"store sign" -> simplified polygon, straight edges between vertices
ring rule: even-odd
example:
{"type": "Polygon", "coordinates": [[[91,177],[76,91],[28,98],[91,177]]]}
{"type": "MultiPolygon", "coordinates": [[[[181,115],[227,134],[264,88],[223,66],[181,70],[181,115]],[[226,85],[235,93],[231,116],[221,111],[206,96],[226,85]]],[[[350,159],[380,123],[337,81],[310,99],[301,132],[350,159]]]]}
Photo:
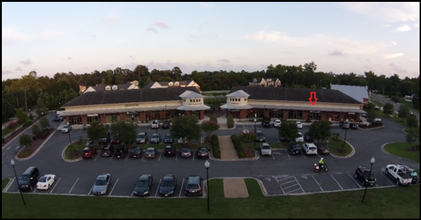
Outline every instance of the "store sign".
{"type": "Polygon", "coordinates": [[[91,117],[95,117],[99,115],[97,114],[89,114],[86,116],[91,117]]]}

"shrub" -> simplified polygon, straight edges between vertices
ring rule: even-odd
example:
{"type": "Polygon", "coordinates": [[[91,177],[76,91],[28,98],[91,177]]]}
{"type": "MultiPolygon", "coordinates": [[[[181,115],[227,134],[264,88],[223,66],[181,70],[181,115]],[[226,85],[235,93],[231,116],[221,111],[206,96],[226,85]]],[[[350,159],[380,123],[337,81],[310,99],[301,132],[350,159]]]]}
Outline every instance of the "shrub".
{"type": "Polygon", "coordinates": [[[18,128],[18,123],[16,121],[12,121],[8,123],[7,128],[9,128],[10,130],[14,130],[17,126],[18,128]]]}
{"type": "Polygon", "coordinates": [[[231,138],[232,141],[236,150],[237,154],[239,158],[244,158],[245,156],[244,147],[243,149],[242,144],[240,138],[236,135],[232,135],[231,138]]]}
{"type": "Polygon", "coordinates": [[[394,102],[399,103],[400,99],[398,96],[392,96],[391,98],[394,102]]]}
{"type": "Polygon", "coordinates": [[[26,121],[23,126],[26,127],[30,126],[31,124],[32,126],[33,121],[31,120],[27,121],[26,121]]]}
{"type": "Polygon", "coordinates": [[[232,116],[230,114],[227,118],[227,127],[229,128],[233,128],[234,126],[234,120],[232,116]]]}
{"type": "Polygon", "coordinates": [[[220,151],[218,136],[216,135],[212,135],[212,149],[213,157],[217,158],[221,158],[220,151]]]}

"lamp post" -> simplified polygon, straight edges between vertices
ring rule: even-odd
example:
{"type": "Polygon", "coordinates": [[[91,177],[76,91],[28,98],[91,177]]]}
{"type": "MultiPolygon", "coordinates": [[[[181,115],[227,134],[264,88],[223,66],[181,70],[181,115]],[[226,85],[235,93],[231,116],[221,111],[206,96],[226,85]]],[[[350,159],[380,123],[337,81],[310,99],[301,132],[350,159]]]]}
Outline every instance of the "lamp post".
{"type": "MultiPolygon", "coordinates": [[[[370,161],[371,163],[370,171],[369,173],[369,177],[371,177],[372,168],[374,163],[375,163],[375,159],[373,156],[370,161]]],[[[362,200],[363,203],[365,198],[365,197],[368,185],[368,184],[367,182],[364,193],[362,200]]]]}
{"type": "Polygon", "coordinates": [[[156,145],[157,149],[160,141],[160,139],[158,137],[158,128],[156,128],[156,132],[157,136],[156,134],[157,142],[156,141],[157,145],[157,147],[156,145]]]}
{"type": "Polygon", "coordinates": [[[207,208],[208,212],[210,211],[209,200],[209,177],[208,172],[210,165],[209,161],[207,159],[204,165],[206,169],[206,174],[207,182],[206,180],[207,196],[207,208]]]}
{"type": "Polygon", "coordinates": [[[256,119],[257,115],[255,113],[254,122],[254,131],[256,134],[256,125],[257,117],[256,119]]]}
{"type": "Polygon", "coordinates": [[[26,203],[23,196],[22,192],[20,188],[19,181],[16,173],[15,166],[14,167],[15,163],[13,159],[11,159],[11,164],[13,168],[16,180],[16,182],[18,186],[19,191],[23,202],[25,207],[26,205],[26,203]]]}
{"type": "Polygon", "coordinates": [[[345,135],[343,144],[344,146],[347,138],[347,130],[349,129],[345,129],[345,135]]]}
{"type": "Polygon", "coordinates": [[[71,132],[69,125],[70,126],[69,122],[68,121],[67,124],[68,128],[69,140],[69,144],[71,144],[72,143],[71,138],[70,132],[71,132]]]}

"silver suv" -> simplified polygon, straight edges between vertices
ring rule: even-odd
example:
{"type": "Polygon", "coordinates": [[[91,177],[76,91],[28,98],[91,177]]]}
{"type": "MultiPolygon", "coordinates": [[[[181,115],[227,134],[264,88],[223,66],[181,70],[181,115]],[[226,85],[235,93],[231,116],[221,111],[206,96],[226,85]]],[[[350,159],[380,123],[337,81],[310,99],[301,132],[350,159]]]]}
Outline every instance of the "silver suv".
{"type": "Polygon", "coordinates": [[[263,142],[265,143],[261,143],[260,148],[260,152],[263,157],[263,155],[267,155],[271,156],[272,154],[272,150],[270,146],[267,142],[263,142]]]}
{"type": "Polygon", "coordinates": [[[138,133],[136,140],[136,143],[141,144],[143,144],[147,143],[148,137],[147,132],[140,132],[142,133],[138,133]]]}

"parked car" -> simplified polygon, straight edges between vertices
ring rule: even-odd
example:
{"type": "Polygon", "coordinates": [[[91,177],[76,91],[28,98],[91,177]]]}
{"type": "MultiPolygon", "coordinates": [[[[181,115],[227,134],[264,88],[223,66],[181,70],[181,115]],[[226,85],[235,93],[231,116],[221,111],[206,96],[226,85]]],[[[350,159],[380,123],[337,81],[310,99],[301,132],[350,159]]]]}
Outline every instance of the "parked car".
{"type": "Polygon", "coordinates": [[[140,158],[143,151],[144,150],[140,147],[134,147],[136,148],[132,148],[130,151],[129,156],[132,158],[140,158]]]}
{"type": "Polygon", "coordinates": [[[54,183],[56,179],[56,175],[54,174],[46,174],[42,176],[41,176],[38,181],[37,184],[37,189],[42,190],[48,190],[54,183]]]}
{"type": "Polygon", "coordinates": [[[345,129],[349,129],[350,127],[350,123],[347,121],[341,121],[339,125],[341,129],[342,128],[345,129]]]}
{"type": "Polygon", "coordinates": [[[162,129],[169,129],[170,127],[170,122],[168,121],[164,121],[162,124],[162,129]]]}
{"type": "Polygon", "coordinates": [[[95,181],[92,189],[92,193],[95,195],[106,195],[109,193],[111,182],[111,175],[108,173],[103,173],[99,175],[98,175],[95,181]]]}
{"type": "Polygon", "coordinates": [[[279,136],[278,138],[280,142],[290,142],[290,139],[286,137],[279,136]]]}
{"type": "Polygon", "coordinates": [[[150,192],[152,188],[153,184],[153,176],[150,174],[143,174],[137,179],[133,193],[136,196],[146,196],[150,195],[150,192]]]}
{"type": "Polygon", "coordinates": [[[60,116],[58,117],[56,117],[52,119],[52,122],[60,122],[64,121],[64,118],[60,116]]]}
{"type": "Polygon", "coordinates": [[[101,150],[101,156],[105,157],[109,157],[113,156],[113,155],[115,151],[115,148],[112,144],[111,146],[111,142],[107,143],[109,144],[104,144],[101,150]]]}
{"type": "Polygon", "coordinates": [[[198,158],[209,158],[209,149],[204,147],[199,148],[196,152],[197,159],[198,158]]]}
{"type": "Polygon", "coordinates": [[[152,135],[149,142],[151,143],[149,144],[153,144],[160,143],[161,139],[161,138],[160,134],[155,133],[153,134],[152,135]]]}
{"type": "Polygon", "coordinates": [[[302,147],[305,154],[308,155],[317,155],[317,148],[315,144],[313,143],[303,143],[302,147]]]}
{"type": "Polygon", "coordinates": [[[319,143],[314,144],[316,145],[318,152],[318,153],[323,154],[330,154],[330,147],[325,144],[319,143]]]}
{"type": "Polygon", "coordinates": [[[82,156],[84,158],[93,158],[95,154],[96,156],[97,152],[97,148],[92,146],[88,146],[90,147],[86,147],[83,149],[82,156]]]}
{"type": "Polygon", "coordinates": [[[124,145],[121,145],[117,147],[115,152],[114,155],[115,157],[119,159],[120,158],[125,158],[128,152],[128,148],[124,145]]]}
{"type": "Polygon", "coordinates": [[[272,150],[269,144],[270,143],[265,142],[263,143],[261,143],[260,148],[260,153],[263,157],[263,155],[267,155],[271,156],[272,154],[272,150]]]}
{"type": "Polygon", "coordinates": [[[172,137],[171,134],[165,134],[164,139],[163,137],[163,142],[166,144],[172,144],[174,142],[172,137]]]}
{"type": "Polygon", "coordinates": [[[164,156],[175,156],[176,154],[176,148],[174,146],[168,145],[167,145],[164,150],[164,156]]]}
{"type": "Polygon", "coordinates": [[[356,170],[354,176],[357,179],[361,181],[363,186],[374,186],[376,183],[376,179],[374,173],[375,172],[370,172],[370,169],[366,167],[362,166],[358,166],[356,170]]]}
{"type": "Polygon", "coordinates": [[[203,189],[202,184],[203,178],[198,175],[190,175],[187,179],[184,191],[184,194],[187,196],[202,196],[203,192],[203,189]]]}
{"type": "Polygon", "coordinates": [[[273,126],[276,128],[281,126],[282,122],[280,119],[275,119],[273,123],[273,126]]]}
{"type": "Polygon", "coordinates": [[[159,121],[157,120],[153,120],[151,126],[152,129],[159,129],[160,125],[159,121]]]}
{"type": "Polygon", "coordinates": [[[357,130],[358,128],[358,124],[356,123],[351,123],[350,126],[351,129],[357,130]]]}
{"type": "Polygon", "coordinates": [[[154,147],[150,147],[152,148],[147,148],[145,152],[145,158],[155,158],[157,156],[158,152],[158,150],[154,147]]]}
{"type": "Polygon", "coordinates": [[[165,197],[174,196],[175,194],[177,183],[177,179],[175,175],[173,174],[167,174],[165,175],[164,175],[158,189],[160,195],[165,197]]]}
{"type": "Polygon", "coordinates": [[[309,132],[306,132],[304,135],[304,141],[307,142],[312,142],[310,143],[314,142],[314,139],[311,138],[309,132]]]}
{"type": "Polygon", "coordinates": [[[297,121],[296,124],[297,124],[297,128],[302,129],[303,127],[302,122],[301,121],[297,121]]]}
{"type": "Polygon", "coordinates": [[[35,187],[38,181],[40,173],[37,167],[35,166],[29,166],[19,178],[18,182],[19,184],[19,189],[22,191],[32,191],[33,189],[33,187],[35,187]]]}
{"type": "Polygon", "coordinates": [[[180,156],[183,157],[187,158],[192,156],[193,154],[192,149],[189,147],[182,147],[180,151],[180,156]]]}
{"type": "Polygon", "coordinates": [[[415,184],[420,183],[420,179],[419,176],[414,168],[412,168],[406,165],[402,165],[406,170],[406,172],[410,173],[410,174],[412,178],[412,184],[415,184]]]}
{"type": "Polygon", "coordinates": [[[295,137],[295,142],[304,142],[304,138],[301,132],[298,132],[298,136],[299,135],[296,139],[295,137]]]}
{"type": "Polygon", "coordinates": [[[256,130],[256,135],[257,135],[256,137],[256,141],[259,142],[264,142],[266,141],[265,136],[262,130],[256,130]]]}
{"type": "Polygon", "coordinates": [[[266,128],[270,128],[271,127],[270,123],[270,119],[266,118],[267,119],[263,119],[262,122],[262,127],[266,128]]]}
{"type": "Polygon", "coordinates": [[[147,132],[141,132],[139,133],[138,134],[136,139],[136,143],[139,144],[146,144],[148,139],[148,137],[147,132]]]}
{"type": "Polygon", "coordinates": [[[183,138],[179,138],[177,141],[177,143],[182,144],[187,144],[188,142],[187,138],[185,137],[183,138]]]}
{"type": "Polygon", "coordinates": [[[71,131],[72,130],[72,126],[70,125],[64,125],[61,130],[62,133],[67,133],[71,131]]]}
{"type": "Polygon", "coordinates": [[[302,150],[301,146],[297,143],[292,143],[289,145],[288,152],[292,155],[301,154],[301,150],[302,150]]]}

